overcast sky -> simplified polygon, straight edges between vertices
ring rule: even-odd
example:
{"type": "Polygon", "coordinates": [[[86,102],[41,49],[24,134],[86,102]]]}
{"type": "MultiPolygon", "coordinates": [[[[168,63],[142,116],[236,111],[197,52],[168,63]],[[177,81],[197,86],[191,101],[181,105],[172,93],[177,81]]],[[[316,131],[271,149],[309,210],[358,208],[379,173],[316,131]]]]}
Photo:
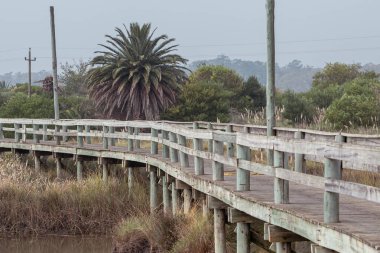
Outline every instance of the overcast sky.
{"type": "MultiPolygon", "coordinates": [[[[58,1],[46,0],[1,0],[0,7],[0,73],[21,71],[26,73],[28,63],[23,60],[27,53],[28,47],[32,47],[32,54],[38,59],[33,65],[33,71],[51,70],[51,63],[49,5],[55,5],[58,62],[86,60],[93,56],[98,44],[105,41],[104,34],[114,35],[114,27],[133,22],[151,22],[153,27],[157,27],[157,34],[166,34],[176,39],[179,45],[179,53],[190,60],[209,59],[221,54],[234,58],[265,61],[266,47],[265,48],[266,20],[265,0],[193,0],[189,1],[173,0],[62,0],[58,1]]],[[[380,63],[380,0],[276,0],[276,34],[277,62],[283,65],[295,59],[300,59],[305,65],[322,66],[327,62],[364,63],[380,63]]]]}

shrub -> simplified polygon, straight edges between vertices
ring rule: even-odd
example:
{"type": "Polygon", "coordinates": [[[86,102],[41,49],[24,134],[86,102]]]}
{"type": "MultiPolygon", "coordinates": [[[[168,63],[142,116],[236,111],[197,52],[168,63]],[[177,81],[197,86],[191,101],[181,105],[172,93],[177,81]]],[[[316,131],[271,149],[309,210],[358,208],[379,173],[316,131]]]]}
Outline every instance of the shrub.
{"type": "Polygon", "coordinates": [[[162,115],[162,118],[170,120],[183,121],[215,121],[220,120],[221,122],[225,122],[229,121],[230,100],[232,96],[232,93],[223,89],[223,85],[219,83],[202,81],[203,82],[191,83],[185,85],[179,98],[179,102],[176,106],[169,109],[166,113],[162,115]]]}
{"type": "Polygon", "coordinates": [[[298,123],[304,123],[304,122],[308,123],[312,122],[313,116],[315,112],[315,108],[311,104],[305,97],[303,94],[298,93],[298,94],[292,91],[286,91],[281,97],[281,103],[284,109],[283,113],[283,117],[288,120],[293,124],[298,123]]]}

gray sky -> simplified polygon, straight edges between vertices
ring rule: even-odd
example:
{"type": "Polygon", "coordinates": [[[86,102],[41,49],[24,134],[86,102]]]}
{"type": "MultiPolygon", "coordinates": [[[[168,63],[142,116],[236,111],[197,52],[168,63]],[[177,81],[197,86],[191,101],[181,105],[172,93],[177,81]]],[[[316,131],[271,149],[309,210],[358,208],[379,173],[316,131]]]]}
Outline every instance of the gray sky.
{"type": "MultiPolygon", "coordinates": [[[[266,19],[265,0],[194,0],[190,1],[170,0],[133,0],[62,0],[58,1],[46,0],[1,0],[0,29],[1,33],[0,46],[0,73],[21,71],[26,73],[28,63],[23,60],[27,53],[28,47],[32,47],[32,56],[37,57],[37,62],[33,63],[33,71],[51,70],[51,63],[49,5],[55,5],[58,58],[59,63],[82,59],[86,60],[93,56],[98,44],[105,41],[104,34],[114,35],[114,27],[133,22],[151,22],[153,27],[157,27],[157,34],[166,34],[177,39],[179,45],[179,53],[190,60],[208,59],[224,54],[230,57],[251,60],[265,60],[266,49],[265,45],[266,19]]],[[[376,0],[277,0],[276,11],[277,62],[282,65],[299,58],[304,64],[315,66],[323,66],[326,62],[365,63],[369,62],[380,63],[380,14],[380,1],[376,0]]]]}

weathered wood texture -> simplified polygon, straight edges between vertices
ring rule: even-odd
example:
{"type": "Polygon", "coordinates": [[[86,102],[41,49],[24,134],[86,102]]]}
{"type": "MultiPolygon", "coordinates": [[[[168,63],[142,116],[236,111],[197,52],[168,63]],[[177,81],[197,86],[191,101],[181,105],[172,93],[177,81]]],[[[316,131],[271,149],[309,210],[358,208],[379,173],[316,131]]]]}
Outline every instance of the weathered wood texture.
{"type": "MultiPolygon", "coordinates": [[[[203,122],[189,123],[138,121],[76,120],[0,119],[1,137],[14,133],[14,138],[0,138],[0,150],[11,150],[20,153],[32,151],[47,154],[52,153],[63,158],[74,156],[83,159],[108,159],[112,161],[121,161],[126,167],[147,164],[156,169],[150,173],[151,179],[151,204],[152,212],[157,206],[157,171],[164,175],[163,189],[165,213],[172,211],[175,215],[181,208],[179,188],[185,191],[185,210],[188,211],[191,201],[191,189],[207,196],[208,207],[218,211],[232,206],[229,217],[239,224],[239,241],[246,243],[247,224],[250,220],[259,219],[303,237],[324,248],[342,252],[380,252],[380,188],[346,181],[327,171],[325,178],[304,173],[304,160],[325,161],[340,164],[328,167],[335,173],[342,167],[371,172],[380,172],[380,136],[369,136],[341,134],[346,142],[338,143],[334,140],[335,133],[279,128],[275,128],[277,136],[267,137],[263,127],[247,125],[223,124],[211,124],[203,122]],[[339,197],[339,201],[335,203],[340,223],[325,223],[323,218],[327,211],[323,207],[323,196],[326,192],[339,197]],[[276,155],[274,166],[265,165],[251,157],[251,150],[263,150],[273,150],[276,155]],[[287,154],[295,155],[295,171],[288,168],[287,154]],[[62,137],[70,137],[70,141],[60,143],[55,140],[67,140],[62,137]],[[298,130],[302,132],[301,138],[296,134],[298,130]],[[203,143],[208,143],[206,150],[203,143]]],[[[82,160],[78,160],[78,179],[82,178],[82,160]]],[[[105,174],[107,176],[107,163],[102,163],[105,174]]],[[[59,172],[62,168],[60,162],[57,166],[59,172]]],[[[225,221],[217,220],[220,226],[225,221]]],[[[223,235],[218,234],[218,238],[223,240],[223,235]]]]}

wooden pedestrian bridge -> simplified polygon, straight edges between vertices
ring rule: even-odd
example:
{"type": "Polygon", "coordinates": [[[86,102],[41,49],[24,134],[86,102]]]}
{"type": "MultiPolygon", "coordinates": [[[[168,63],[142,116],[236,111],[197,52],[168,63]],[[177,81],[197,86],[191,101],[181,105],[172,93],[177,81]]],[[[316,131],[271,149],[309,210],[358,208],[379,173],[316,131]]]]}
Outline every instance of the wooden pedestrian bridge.
{"type": "Polygon", "coordinates": [[[162,209],[165,214],[179,212],[180,208],[187,212],[195,198],[204,204],[204,213],[213,208],[214,218],[215,252],[221,253],[226,251],[225,223],[236,223],[237,253],[248,253],[251,238],[250,223],[257,219],[265,222],[264,239],[273,243],[276,252],[290,252],[291,243],[297,241],[311,241],[311,252],[380,253],[380,188],[342,179],[342,171],[355,171],[372,176],[380,172],[380,136],[345,134],[285,128],[275,128],[275,137],[266,137],[266,127],[259,126],[197,122],[188,123],[156,121],[72,120],[27,119],[0,119],[0,152],[33,153],[36,169],[40,166],[40,157],[53,155],[56,159],[58,177],[62,168],[61,159],[76,159],[78,180],[82,179],[82,166],[85,161],[96,161],[103,167],[103,178],[107,179],[107,168],[109,164],[119,163],[131,170],[145,165],[150,174],[150,204],[152,212],[162,209]],[[309,164],[320,165],[324,176],[307,173],[309,164]],[[266,156],[264,150],[268,152],[268,157],[274,157],[273,161],[263,162],[266,156]],[[162,185],[162,194],[157,194],[159,189],[158,182],[162,185]],[[162,195],[162,202],[157,198],[162,195]]]}

